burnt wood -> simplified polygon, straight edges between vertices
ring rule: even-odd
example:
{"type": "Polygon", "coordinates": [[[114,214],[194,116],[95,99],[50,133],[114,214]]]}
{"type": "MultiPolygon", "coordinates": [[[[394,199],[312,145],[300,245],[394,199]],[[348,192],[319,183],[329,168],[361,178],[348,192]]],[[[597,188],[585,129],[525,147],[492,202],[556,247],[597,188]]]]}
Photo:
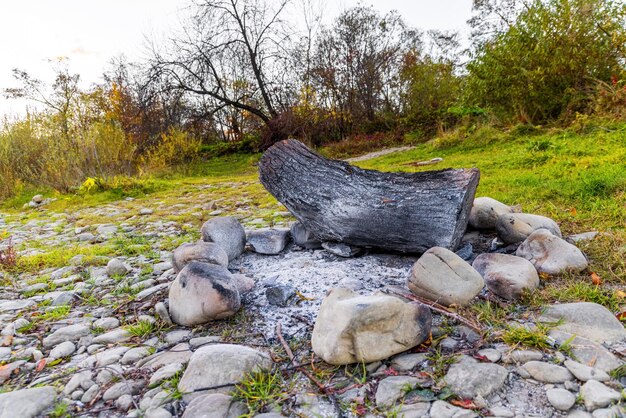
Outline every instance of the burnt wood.
{"type": "Polygon", "coordinates": [[[274,145],[265,152],[259,163],[260,182],[280,202],[320,241],[340,242],[356,246],[410,253],[422,253],[431,247],[438,246],[454,250],[458,245],[465,231],[479,178],[479,169],[451,169],[414,173],[394,173],[360,169],[345,162],[324,158],[296,140],[285,140],[274,145]]]}

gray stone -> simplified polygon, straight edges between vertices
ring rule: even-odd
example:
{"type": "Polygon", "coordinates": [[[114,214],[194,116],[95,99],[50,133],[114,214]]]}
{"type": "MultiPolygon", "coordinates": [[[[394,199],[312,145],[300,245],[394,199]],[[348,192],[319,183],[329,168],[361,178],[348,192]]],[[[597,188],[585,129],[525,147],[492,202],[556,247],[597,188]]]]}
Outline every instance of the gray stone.
{"type": "Polygon", "coordinates": [[[154,211],[152,209],[148,208],[141,208],[138,213],[143,216],[148,215],[150,215],[154,213],[154,211]]]}
{"type": "Polygon", "coordinates": [[[383,379],[379,382],[375,397],[376,405],[380,407],[388,407],[392,406],[405,395],[407,389],[411,388],[417,385],[420,381],[418,378],[410,376],[391,376],[383,379]]]}
{"type": "Polygon", "coordinates": [[[523,258],[505,254],[491,253],[485,253],[478,256],[474,261],[472,266],[483,278],[488,289],[495,294],[505,299],[510,300],[518,299],[527,291],[531,291],[537,288],[540,282],[539,277],[535,268],[529,261],[523,258]]]}
{"type": "Polygon", "coordinates": [[[590,380],[583,384],[580,390],[580,394],[588,411],[592,411],[599,408],[603,408],[609,405],[613,402],[619,401],[621,398],[621,394],[600,382],[594,380],[590,380]]]}
{"type": "Polygon", "coordinates": [[[142,368],[155,370],[168,364],[176,362],[187,364],[192,354],[189,344],[185,343],[181,343],[171,348],[171,350],[159,352],[149,356],[137,362],[137,367],[142,367],[142,368]]]}
{"type": "Polygon", "coordinates": [[[271,286],[267,288],[265,293],[267,300],[269,304],[281,307],[285,307],[289,304],[290,300],[296,296],[296,291],[294,287],[288,284],[286,285],[279,285],[271,286]]]}
{"type": "Polygon", "coordinates": [[[427,418],[429,417],[428,413],[431,406],[429,402],[419,402],[417,403],[401,405],[398,411],[397,417],[408,418],[427,418]]]}
{"type": "Polygon", "coordinates": [[[76,341],[82,337],[90,334],[90,329],[88,325],[82,324],[74,324],[58,329],[43,339],[43,346],[47,348],[54,346],[62,342],[67,341],[76,341]]]}
{"type": "Polygon", "coordinates": [[[0,300],[0,313],[5,312],[20,310],[22,310],[36,305],[35,301],[28,299],[24,299],[22,300],[0,300]]]}
{"type": "Polygon", "coordinates": [[[155,387],[163,381],[168,379],[172,377],[178,373],[183,370],[183,364],[179,363],[172,363],[157,370],[151,377],[149,381],[149,387],[155,387]]]}
{"type": "Polygon", "coordinates": [[[419,345],[429,337],[432,319],[430,311],[425,305],[408,303],[398,298],[383,294],[364,296],[348,289],[337,288],[329,291],[321,306],[314,326],[311,343],[314,352],[326,362],[335,365],[340,365],[361,362],[368,363],[384,359],[419,345]]]}
{"type": "Polygon", "coordinates": [[[610,381],[610,376],[606,372],[597,369],[580,363],[572,360],[566,360],[564,363],[565,367],[579,380],[585,382],[589,380],[595,380],[601,382],[610,381]]]}
{"type": "Polygon", "coordinates": [[[191,262],[182,269],[170,287],[169,296],[169,311],[171,319],[178,324],[186,326],[192,326],[206,323],[213,320],[226,318],[235,314],[239,309],[241,304],[239,291],[232,280],[232,275],[226,268],[211,264],[195,262],[191,262]]]}
{"type": "Polygon", "coordinates": [[[120,326],[120,322],[117,318],[111,317],[104,317],[106,318],[101,318],[93,322],[93,326],[97,328],[101,328],[105,330],[111,330],[116,328],[120,326]]]}
{"type": "Polygon", "coordinates": [[[479,197],[474,199],[473,205],[470,212],[469,219],[469,225],[476,229],[495,229],[498,218],[502,215],[514,212],[511,207],[489,197],[479,197]]]}
{"type": "Polygon", "coordinates": [[[91,381],[91,371],[85,371],[74,374],[65,386],[63,393],[67,395],[71,394],[78,389],[81,388],[85,389],[83,386],[86,381],[91,381]]]}
{"type": "Polygon", "coordinates": [[[105,239],[109,239],[113,237],[117,233],[118,229],[119,228],[115,225],[99,225],[96,230],[96,231],[101,237],[105,239]]]}
{"type": "MultiPolygon", "coordinates": [[[[160,407],[156,408],[153,408],[147,409],[145,413],[144,418],[171,418],[172,414],[164,408],[160,407]]],[[[207,417],[209,416],[205,416],[205,418],[207,417]]]]}
{"type": "Polygon", "coordinates": [[[276,255],[283,251],[290,239],[290,231],[287,229],[275,229],[270,229],[253,230],[249,232],[247,240],[249,245],[251,246],[254,252],[267,255],[276,255]]]}
{"type": "Polygon", "coordinates": [[[466,306],[480,291],[484,285],[484,281],[479,273],[457,255],[447,249],[439,247],[433,247],[424,253],[412,267],[408,283],[409,289],[417,295],[447,306],[454,305],[466,306]]]}
{"type": "Polygon", "coordinates": [[[326,242],[322,242],[322,247],[329,252],[340,257],[347,258],[353,257],[359,255],[364,251],[360,248],[342,243],[326,242]]]}
{"type": "Polygon", "coordinates": [[[81,403],[87,404],[91,402],[97,395],[100,389],[100,385],[93,385],[88,389],[86,390],[81,399],[81,403]]]}
{"type": "Polygon", "coordinates": [[[132,334],[124,328],[118,328],[103,334],[94,337],[93,342],[95,344],[113,344],[122,342],[127,341],[132,338],[132,334]]]}
{"type": "Polygon", "coordinates": [[[108,389],[104,393],[102,397],[103,401],[117,400],[121,396],[126,394],[133,395],[138,394],[145,385],[145,382],[141,380],[137,381],[130,380],[126,380],[114,384],[108,389]]]}
{"type": "Polygon", "coordinates": [[[573,379],[573,375],[564,367],[540,361],[529,361],[521,367],[528,372],[535,380],[546,383],[561,383],[573,379]]]}
{"type": "Polygon", "coordinates": [[[179,272],[188,264],[193,261],[201,262],[211,264],[215,264],[224,267],[228,267],[229,259],[228,255],[222,247],[214,243],[201,241],[196,243],[187,243],[183,244],[174,250],[172,257],[172,262],[175,272],[179,272]]]}
{"type": "Polygon", "coordinates": [[[394,357],[391,362],[391,367],[395,370],[401,372],[411,371],[421,364],[427,361],[427,353],[410,353],[408,354],[401,354],[394,357]]]}
{"type": "Polygon", "coordinates": [[[597,409],[592,413],[593,418],[622,418],[626,417],[626,406],[622,405],[615,405],[609,408],[597,409]]]}
{"type": "Polygon", "coordinates": [[[242,295],[254,289],[255,285],[255,281],[251,278],[242,274],[232,274],[232,281],[235,286],[238,290],[241,296],[242,295]]]}
{"type": "Polygon", "coordinates": [[[540,229],[533,232],[518,248],[516,252],[517,256],[527,259],[533,264],[539,273],[543,273],[551,275],[557,275],[566,272],[578,272],[587,268],[588,263],[585,257],[577,247],[554,235],[549,231],[545,229],[540,229]]]}
{"type": "Polygon", "coordinates": [[[50,361],[70,356],[72,354],[76,351],[76,347],[73,343],[69,341],[65,341],[55,346],[51,351],[48,357],[50,361]]]}
{"type": "Polygon", "coordinates": [[[534,232],[539,229],[546,229],[556,236],[561,237],[561,232],[559,227],[552,219],[538,215],[521,213],[501,214],[496,223],[496,229],[500,238],[505,244],[512,244],[522,242],[534,232]]]}
{"type": "Polygon", "coordinates": [[[165,336],[164,339],[165,343],[171,344],[175,344],[189,338],[192,334],[191,330],[179,329],[168,332],[165,336]]]}
{"type": "Polygon", "coordinates": [[[291,227],[290,233],[295,244],[306,249],[317,249],[322,248],[321,242],[316,238],[315,238],[313,234],[306,230],[304,226],[299,222],[295,222],[291,227]]]}
{"type": "Polygon", "coordinates": [[[56,297],[55,297],[51,304],[51,306],[56,306],[71,305],[72,302],[74,298],[74,296],[72,292],[62,292],[56,297]]]}
{"type": "Polygon", "coordinates": [[[168,309],[167,308],[163,302],[159,302],[154,305],[155,312],[160,319],[164,322],[169,325],[172,325],[173,323],[169,315],[168,309]]]}
{"type": "MultiPolygon", "coordinates": [[[[189,392],[206,387],[219,386],[238,383],[249,373],[260,370],[269,370],[272,366],[272,361],[267,354],[248,347],[229,344],[216,344],[201,347],[194,352],[190,359],[189,364],[178,385],[178,389],[183,392],[189,392]]],[[[225,387],[224,391],[229,391],[233,388],[225,387]]]]}
{"type": "Polygon", "coordinates": [[[477,418],[478,416],[475,412],[465,409],[454,406],[444,401],[438,400],[431,405],[430,411],[430,416],[434,418],[477,418]]]}
{"type": "Polygon", "coordinates": [[[41,204],[44,200],[44,199],[43,195],[39,194],[33,196],[31,200],[33,202],[37,204],[41,204]]]}
{"type": "Polygon", "coordinates": [[[562,322],[556,329],[556,330],[574,335],[600,343],[608,341],[615,342],[626,340],[626,330],[619,320],[607,309],[601,305],[589,302],[580,302],[576,303],[557,304],[546,307],[539,320],[545,322],[562,322]]]}
{"type": "Polygon", "coordinates": [[[248,410],[244,404],[236,401],[230,396],[222,394],[210,394],[198,397],[192,400],[187,407],[182,417],[185,418],[237,418],[246,414],[248,410]]]}
{"type": "Polygon", "coordinates": [[[576,397],[572,393],[567,390],[559,388],[554,388],[546,391],[547,398],[551,405],[556,409],[562,411],[567,411],[572,408],[576,401],[576,397]]]}
{"type": "Polygon", "coordinates": [[[51,386],[45,386],[36,388],[17,390],[0,394],[0,418],[33,418],[39,416],[55,402],[57,394],[55,388],[51,386]]]}
{"type": "Polygon", "coordinates": [[[83,232],[85,233],[78,234],[77,237],[76,237],[79,242],[90,242],[95,240],[95,235],[91,233],[87,232],[83,232]]]}
{"type": "Polygon", "coordinates": [[[572,243],[576,243],[580,242],[593,240],[599,234],[598,231],[591,231],[583,233],[570,235],[565,239],[569,242],[572,243]]]}
{"type": "Polygon", "coordinates": [[[467,399],[473,399],[479,396],[485,397],[495,392],[501,388],[505,381],[508,375],[507,369],[499,365],[491,363],[479,363],[470,358],[465,358],[463,361],[453,364],[448,371],[444,379],[451,391],[462,398],[467,399]]]}
{"type": "Polygon", "coordinates": [[[245,232],[243,228],[236,218],[232,217],[220,217],[211,219],[204,223],[201,229],[202,239],[207,242],[213,242],[222,247],[227,253],[229,261],[232,261],[243,253],[245,248],[246,238],[245,232]]]}
{"type": "Polygon", "coordinates": [[[112,258],[107,264],[106,269],[108,277],[119,276],[124,276],[128,273],[128,269],[122,260],[116,258],[112,258]]]}
{"type": "Polygon", "coordinates": [[[521,364],[526,363],[530,361],[540,361],[543,357],[543,353],[535,350],[523,350],[514,350],[506,353],[503,357],[503,362],[509,364],[514,363],[521,364]]]}
{"type": "Polygon", "coordinates": [[[223,339],[219,336],[206,336],[202,337],[198,337],[190,339],[189,342],[190,346],[196,348],[208,344],[220,342],[223,339]]]}
{"type": "Polygon", "coordinates": [[[126,365],[135,363],[151,354],[154,350],[148,347],[136,347],[129,350],[125,353],[121,359],[121,363],[126,365]]]}
{"type": "Polygon", "coordinates": [[[495,349],[487,348],[488,349],[483,349],[478,351],[477,354],[485,358],[489,361],[493,363],[495,363],[499,361],[502,357],[502,353],[499,351],[495,349]]]}
{"type": "Polygon", "coordinates": [[[133,399],[132,395],[128,394],[125,394],[116,399],[115,403],[114,404],[116,408],[120,411],[125,412],[129,410],[133,405],[133,399]]]}

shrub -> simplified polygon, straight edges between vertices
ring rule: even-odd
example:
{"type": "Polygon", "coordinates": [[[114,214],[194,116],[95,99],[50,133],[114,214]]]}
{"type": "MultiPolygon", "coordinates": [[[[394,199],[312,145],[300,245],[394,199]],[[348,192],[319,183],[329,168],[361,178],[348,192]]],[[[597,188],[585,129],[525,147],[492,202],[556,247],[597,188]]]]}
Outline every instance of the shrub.
{"type": "Polygon", "coordinates": [[[147,170],[152,170],[159,171],[171,166],[179,165],[194,162],[199,156],[202,146],[202,142],[188,133],[178,129],[171,129],[166,133],[161,134],[159,142],[147,151],[146,155],[142,159],[142,167],[147,170]]]}

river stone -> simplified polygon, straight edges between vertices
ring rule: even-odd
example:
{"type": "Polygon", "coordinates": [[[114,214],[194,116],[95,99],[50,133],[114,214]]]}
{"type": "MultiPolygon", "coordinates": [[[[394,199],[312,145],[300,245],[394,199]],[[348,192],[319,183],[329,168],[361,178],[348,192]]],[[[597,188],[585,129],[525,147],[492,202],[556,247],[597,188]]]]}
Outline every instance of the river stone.
{"type": "Polygon", "coordinates": [[[469,225],[476,229],[495,229],[498,218],[502,215],[514,212],[511,207],[489,197],[479,197],[474,200],[469,217],[469,225]]]}
{"type": "Polygon", "coordinates": [[[240,402],[235,401],[232,397],[224,394],[208,394],[194,399],[190,402],[181,418],[236,418],[244,416],[248,413],[247,407],[240,402]]]}
{"type": "Polygon", "coordinates": [[[47,348],[47,347],[51,347],[65,341],[75,341],[79,340],[82,336],[90,335],[90,329],[88,325],[82,324],[74,324],[58,329],[43,339],[43,346],[47,348]]]}
{"type": "Polygon", "coordinates": [[[507,244],[512,244],[522,242],[535,231],[542,228],[548,230],[557,237],[562,237],[561,232],[556,222],[549,218],[539,215],[519,213],[502,214],[498,219],[496,225],[496,229],[501,240],[507,244]]]}
{"type": "Polygon", "coordinates": [[[115,400],[122,396],[127,394],[132,395],[138,394],[142,389],[145,385],[145,381],[141,380],[125,380],[114,384],[105,391],[101,399],[106,402],[108,401],[115,400]]]}
{"type": "Polygon", "coordinates": [[[506,254],[490,253],[485,253],[478,256],[473,262],[472,267],[480,273],[484,280],[488,289],[495,294],[507,300],[519,299],[524,293],[524,291],[531,291],[537,288],[540,282],[539,277],[535,268],[529,261],[523,258],[506,254]]]}
{"type": "Polygon", "coordinates": [[[180,372],[184,368],[183,364],[179,363],[172,363],[161,368],[156,371],[151,377],[149,381],[149,387],[154,387],[158,385],[163,381],[170,378],[180,372]]]}
{"type": "Polygon", "coordinates": [[[388,407],[392,406],[400,399],[404,396],[408,389],[415,387],[421,381],[418,378],[410,376],[390,376],[381,380],[378,385],[375,396],[376,405],[380,407],[388,407]]]}
{"type": "Polygon", "coordinates": [[[480,291],[484,285],[484,281],[480,274],[456,254],[444,248],[434,247],[424,253],[413,266],[408,281],[408,287],[415,294],[446,306],[455,305],[466,306],[480,291]]]}
{"type": "Polygon", "coordinates": [[[169,311],[172,321],[180,325],[191,326],[207,323],[212,320],[225,318],[234,315],[239,309],[241,304],[239,291],[232,279],[232,274],[224,267],[207,263],[191,262],[182,269],[172,284],[169,291],[169,311]]]}
{"type": "Polygon", "coordinates": [[[470,410],[457,407],[444,401],[438,400],[432,404],[430,411],[430,417],[437,418],[475,418],[479,416],[476,413],[470,410]]]}
{"type": "Polygon", "coordinates": [[[555,330],[551,330],[549,336],[559,345],[567,343],[571,351],[572,357],[584,364],[593,365],[594,368],[607,373],[614,369],[623,365],[623,362],[612,353],[600,344],[591,340],[568,333],[555,330]]]}
{"type": "Polygon", "coordinates": [[[573,379],[573,375],[564,367],[540,361],[529,361],[521,367],[532,376],[532,378],[538,381],[546,383],[561,383],[573,379]]]}
{"type": "Polygon", "coordinates": [[[99,335],[94,338],[92,342],[95,344],[114,344],[123,342],[128,340],[132,338],[132,334],[128,330],[121,328],[117,328],[106,333],[99,335]]]}
{"type": "Polygon", "coordinates": [[[110,330],[119,327],[120,323],[120,322],[117,318],[113,317],[105,317],[97,320],[93,322],[93,326],[97,328],[101,328],[105,330],[110,330]]]}
{"type": "Polygon", "coordinates": [[[236,218],[232,217],[220,217],[213,218],[204,223],[201,229],[202,239],[207,242],[212,242],[220,246],[224,249],[228,256],[229,261],[232,261],[243,253],[245,248],[246,238],[245,232],[243,228],[236,218]]]}
{"type": "MultiPolygon", "coordinates": [[[[262,370],[269,370],[272,366],[272,360],[267,354],[245,346],[228,344],[217,344],[200,347],[192,355],[188,365],[178,385],[178,390],[184,393],[208,387],[237,384],[249,373],[262,370]]],[[[227,386],[217,390],[221,392],[230,392],[233,388],[227,386]]]]}
{"type": "Polygon", "coordinates": [[[505,381],[508,375],[507,369],[499,365],[491,363],[480,363],[470,358],[465,357],[461,362],[452,365],[448,371],[444,379],[449,389],[454,393],[464,399],[472,399],[478,396],[485,397],[495,392],[501,388],[505,381]]]}
{"type": "Polygon", "coordinates": [[[39,416],[56,401],[56,389],[50,385],[36,388],[17,390],[0,394],[0,418],[33,418],[39,416]]]}
{"type": "Polygon", "coordinates": [[[118,258],[113,258],[107,263],[106,270],[108,277],[117,276],[123,276],[127,274],[128,270],[123,261],[118,258]]]}
{"type": "Polygon", "coordinates": [[[311,340],[313,351],[327,363],[335,365],[341,365],[359,362],[369,363],[384,359],[419,345],[429,337],[432,319],[430,311],[425,305],[409,303],[392,296],[381,294],[362,296],[351,290],[343,288],[337,288],[330,291],[322,303],[315,323],[311,340]]]}
{"type": "Polygon", "coordinates": [[[238,290],[241,295],[250,292],[255,287],[255,283],[254,279],[242,274],[232,274],[232,281],[235,286],[238,290]]]}
{"type": "Polygon", "coordinates": [[[75,352],[76,348],[73,343],[69,341],[65,341],[55,346],[51,351],[48,357],[50,361],[69,356],[75,352]]]}
{"type": "Polygon", "coordinates": [[[626,330],[620,321],[607,309],[601,305],[589,302],[579,302],[575,303],[557,304],[546,307],[543,313],[538,320],[542,322],[562,322],[555,329],[559,331],[571,334],[594,341],[598,343],[609,342],[616,342],[626,340],[626,330]]]}
{"type": "Polygon", "coordinates": [[[602,382],[609,381],[610,377],[606,372],[572,360],[566,360],[563,365],[579,380],[585,382],[589,380],[594,380],[602,382]]]}
{"type": "Polygon", "coordinates": [[[545,273],[551,275],[556,275],[566,272],[578,272],[587,268],[588,263],[584,255],[577,247],[554,235],[549,231],[545,229],[539,229],[531,234],[518,248],[516,252],[517,256],[527,259],[533,264],[539,273],[545,273]]]}
{"type": "Polygon", "coordinates": [[[202,262],[210,264],[215,264],[224,267],[228,267],[229,260],[228,255],[223,248],[215,243],[202,241],[195,243],[187,243],[183,244],[173,251],[172,262],[175,272],[179,272],[188,264],[192,261],[202,262]]]}
{"type": "Polygon", "coordinates": [[[575,403],[576,399],[575,395],[566,389],[558,388],[547,389],[546,393],[548,400],[553,407],[558,410],[562,411],[566,411],[572,408],[575,403]]]}
{"type": "Polygon", "coordinates": [[[324,249],[332,254],[339,256],[339,257],[348,258],[356,256],[362,253],[363,249],[359,247],[353,246],[343,243],[329,242],[325,241],[321,243],[324,249]]]}
{"type": "Polygon", "coordinates": [[[613,402],[619,401],[621,398],[621,394],[600,382],[594,380],[590,380],[583,384],[580,390],[580,395],[584,402],[586,408],[590,411],[608,406],[613,402]]]}
{"type": "Polygon", "coordinates": [[[275,255],[280,253],[286,246],[289,241],[290,235],[290,231],[287,229],[275,229],[266,229],[256,230],[249,232],[247,240],[249,245],[251,246],[254,252],[267,255],[275,255]]]}
{"type": "Polygon", "coordinates": [[[322,244],[317,238],[305,228],[303,224],[299,222],[295,222],[291,227],[290,233],[293,240],[295,244],[306,249],[317,249],[322,248],[322,244]]]}

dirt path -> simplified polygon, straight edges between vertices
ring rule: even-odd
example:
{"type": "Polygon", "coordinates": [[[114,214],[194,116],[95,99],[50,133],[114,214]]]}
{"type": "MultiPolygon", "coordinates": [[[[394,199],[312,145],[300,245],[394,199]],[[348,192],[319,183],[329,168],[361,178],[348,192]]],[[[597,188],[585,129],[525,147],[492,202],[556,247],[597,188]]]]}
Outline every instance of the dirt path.
{"type": "Polygon", "coordinates": [[[369,153],[356,157],[345,159],[345,161],[350,162],[356,162],[368,160],[372,159],[389,154],[403,151],[407,151],[415,148],[415,146],[406,146],[402,147],[398,147],[385,149],[369,153]]]}

